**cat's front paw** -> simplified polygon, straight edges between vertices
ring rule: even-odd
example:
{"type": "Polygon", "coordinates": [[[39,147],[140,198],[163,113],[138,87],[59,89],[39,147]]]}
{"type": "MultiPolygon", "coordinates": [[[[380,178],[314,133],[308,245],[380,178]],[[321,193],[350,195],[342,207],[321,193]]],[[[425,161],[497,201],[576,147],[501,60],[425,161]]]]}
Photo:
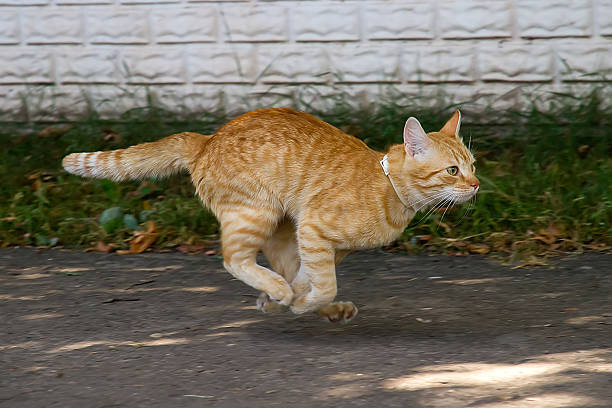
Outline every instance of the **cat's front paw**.
{"type": "Polygon", "coordinates": [[[294,293],[290,285],[285,281],[281,278],[282,280],[276,288],[271,288],[268,292],[269,298],[281,305],[287,306],[291,304],[294,298],[294,293]]]}
{"type": "Polygon", "coordinates": [[[274,301],[263,291],[259,296],[256,303],[258,310],[264,313],[273,313],[280,312],[287,309],[287,306],[284,306],[274,301]]]}
{"type": "Polygon", "coordinates": [[[333,302],[317,310],[317,313],[323,317],[330,322],[335,323],[339,322],[346,323],[353,319],[358,313],[357,307],[351,302],[333,302]]]}

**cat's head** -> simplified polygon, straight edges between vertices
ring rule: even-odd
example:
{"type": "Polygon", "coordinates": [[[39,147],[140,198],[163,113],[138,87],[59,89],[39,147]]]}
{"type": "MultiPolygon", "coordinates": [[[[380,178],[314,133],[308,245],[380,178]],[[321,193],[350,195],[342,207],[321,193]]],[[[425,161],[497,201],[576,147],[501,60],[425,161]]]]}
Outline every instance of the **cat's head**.
{"type": "Polygon", "coordinates": [[[474,157],[459,136],[461,113],[457,110],[440,131],[426,133],[417,119],[412,117],[407,120],[404,129],[404,148],[405,152],[403,170],[409,172],[413,191],[420,196],[421,204],[428,203],[434,205],[446,206],[464,202],[474,196],[479,188],[479,181],[475,176],[474,157]]]}

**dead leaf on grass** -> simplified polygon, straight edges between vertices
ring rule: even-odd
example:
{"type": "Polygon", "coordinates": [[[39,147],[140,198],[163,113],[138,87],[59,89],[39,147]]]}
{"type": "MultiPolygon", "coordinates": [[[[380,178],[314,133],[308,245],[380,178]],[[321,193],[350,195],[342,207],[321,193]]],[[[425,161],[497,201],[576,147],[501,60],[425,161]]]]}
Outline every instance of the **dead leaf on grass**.
{"type": "Polygon", "coordinates": [[[441,240],[447,242],[446,247],[448,248],[452,247],[461,248],[465,248],[468,244],[460,239],[456,238],[441,238],[441,240]]]}
{"type": "Polygon", "coordinates": [[[438,220],[435,221],[435,222],[438,226],[442,227],[447,234],[450,234],[452,230],[450,226],[446,223],[442,221],[438,220]]]}
{"type": "Polygon", "coordinates": [[[134,236],[129,242],[130,246],[130,250],[120,250],[116,252],[119,254],[135,254],[144,252],[147,249],[154,243],[159,235],[156,231],[155,224],[151,221],[147,221],[147,231],[135,231],[134,236]]]}
{"type": "Polygon", "coordinates": [[[119,143],[121,140],[121,136],[118,134],[109,129],[104,129],[103,131],[105,134],[104,141],[108,142],[119,143]]]}
{"type": "Polygon", "coordinates": [[[448,252],[448,255],[460,257],[467,256],[468,254],[468,252],[464,251],[452,251],[452,250],[448,252]]]}
{"type": "Polygon", "coordinates": [[[535,256],[531,256],[525,261],[520,264],[513,267],[510,269],[517,269],[526,267],[531,266],[546,266],[550,265],[543,259],[535,256]]]}
{"type": "Polygon", "coordinates": [[[500,231],[491,233],[486,240],[490,244],[492,248],[498,251],[510,252],[512,244],[515,238],[515,235],[513,231],[505,230],[507,231],[500,231]]]}
{"type": "Polygon", "coordinates": [[[533,239],[538,240],[548,245],[555,243],[562,235],[562,230],[553,223],[552,223],[545,229],[540,229],[537,234],[534,234],[533,239]]]}
{"type": "Polygon", "coordinates": [[[125,195],[125,199],[128,200],[135,198],[139,198],[141,199],[147,196],[160,191],[160,188],[156,185],[147,181],[143,181],[140,185],[135,191],[129,192],[125,195]]]}
{"type": "Polygon", "coordinates": [[[41,172],[35,172],[27,175],[28,180],[32,180],[32,189],[37,192],[44,186],[47,189],[54,187],[57,184],[54,182],[55,178],[52,174],[41,172]]]}
{"type": "Polygon", "coordinates": [[[59,136],[65,133],[70,130],[75,126],[72,125],[67,125],[63,126],[49,126],[45,128],[38,132],[38,136],[43,137],[52,137],[59,136]]]}
{"type": "Polygon", "coordinates": [[[486,254],[490,252],[490,247],[486,244],[468,244],[467,248],[470,253],[482,254],[486,254]]]}
{"type": "Polygon", "coordinates": [[[196,254],[201,252],[207,248],[205,245],[181,245],[177,247],[176,248],[177,251],[186,254],[196,254]]]}
{"type": "Polygon", "coordinates": [[[85,252],[98,252],[109,253],[113,252],[115,248],[115,244],[107,244],[101,241],[98,241],[95,245],[89,248],[85,249],[85,252]]]}
{"type": "Polygon", "coordinates": [[[601,243],[585,244],[581,245],[583,247],[590,250],[601,251],[607,251],[612,250],[612,247],[602,242],[601,243]]]}

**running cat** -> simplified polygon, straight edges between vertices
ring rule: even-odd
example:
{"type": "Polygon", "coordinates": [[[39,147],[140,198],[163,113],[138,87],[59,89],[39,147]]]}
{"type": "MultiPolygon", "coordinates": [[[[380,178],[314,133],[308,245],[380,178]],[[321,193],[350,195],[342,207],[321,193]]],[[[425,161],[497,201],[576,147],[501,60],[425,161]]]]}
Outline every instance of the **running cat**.
{"type": "Polygon", "coordinates": [[[224,266],[232,275],[262,292],[257,302],[258,309],[265,312],[288,306],[296,314],[314,311],[332,321],[348,321],[358,314],[353,302],[334,302],[337,291],[335,266],[350,250],[377,247],[389,243],[399,236],[418,210],[436,205],[448,206],[466,201],[478,192],[479,182],[475,175],[474,158],[458,136],[461,116],[458,110],[439,132],[425,133],[418,120],[412,117],[407,120],[403,133],[403,144],[394,145],[385,153],[375,152],[360,140],[308,114],[283,108],[257,110],[231,120],[211,136],[188,132],[172,135],[157,141],[114,151],[70,154],[63,159],[63,166],[68,172],[86,177],[105,178],[117,181],[167,176],[180,171],[188,171],[201,201],[214,213],[220,222],[224,266]],[[258,265],[255,256],[261,249],[269,261],[271,269],[258,265]]]}

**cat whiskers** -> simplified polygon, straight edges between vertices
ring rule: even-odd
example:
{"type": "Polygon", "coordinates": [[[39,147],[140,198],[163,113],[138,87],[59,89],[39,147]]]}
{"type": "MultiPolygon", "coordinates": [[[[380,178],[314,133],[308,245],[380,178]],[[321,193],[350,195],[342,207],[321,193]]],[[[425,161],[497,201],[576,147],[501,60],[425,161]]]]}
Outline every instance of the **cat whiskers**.
{"type": "Polygon", "coordinates": [[[438,199],[450,195],[448,194],[453,194],[446,191],[440,191],[429,197],[424,197],[414,202],[415,205],[421,203],[426,202],[420,206],[420,207],[415,210],[419,211],[423,208],[428,206],[429,204],[438,199]]]}
{"type": "Polygon", "coordinates": [[[458,221],[457,221],[456,225],[458,225],[462,222],[465,217],[473,211],[475,207],[476,195],[474,195],[467,201],[465,207],[464,205],[464,210],[462,215],[458,221]]]}
{"type": "Polygon", "coordinates": [[[437,193],[430,197],[425,197],[418,200],[413,203],[409,203],[413,206],[413,209],[416,205],[425,201],[425,203],[415,210],[415,213],[419,211],[437,199],[442,197],[448,194],[448,193],[443,191],[437,193]]]}
{"type": "Polygon", "coordinates": [[[443,192],[432,197],[425,203],[418,208],[415,212],[416,213],[425,207],[431,204],[432,202],[437,201],[419,220],[415,225],[419,225],[423,221],[437,209],[442,207],[446,202],[448,198],[449,193],[443,192]]]}
{"type": "Polygon", "coordinates": [[[469,150],[472,154],[473,153],[471,149],[472,135],[470,131],[470,133],[468,145],[468,152],[469,150]]]}
{"type": "MultiPolygon", "coordinates": [[[[452,202],[452,198],[453,194],[451,193],[444,192],[438,202],[427,211],[426,213],[415,225],[419,224],[432,214],[436,209],[441,208],[448,203],[452,202]]],[[[427,205],[432,201],[434,201],[438,198],[434,198],[429,202],[419,208],[419,209],[422,208],[427,205]]]]}
{"type": "Polygon", "coordinates": [[[464,217],[472,212],[473,212],[476,207],[476,196],[473,196],[473,197],[469,199],[468,204],[463,215],[460,220],[461,221],[464,217]]]}
{"type": "Polygon", "coordinates": [[[441,223],[444,218],[444,217],[449,208],[450,208],[455,204],[456,200],[456,198],[452,198],[450,202],[450,205],[446,206],[446,207],[440,219],[440,221],[441,223]]]}

